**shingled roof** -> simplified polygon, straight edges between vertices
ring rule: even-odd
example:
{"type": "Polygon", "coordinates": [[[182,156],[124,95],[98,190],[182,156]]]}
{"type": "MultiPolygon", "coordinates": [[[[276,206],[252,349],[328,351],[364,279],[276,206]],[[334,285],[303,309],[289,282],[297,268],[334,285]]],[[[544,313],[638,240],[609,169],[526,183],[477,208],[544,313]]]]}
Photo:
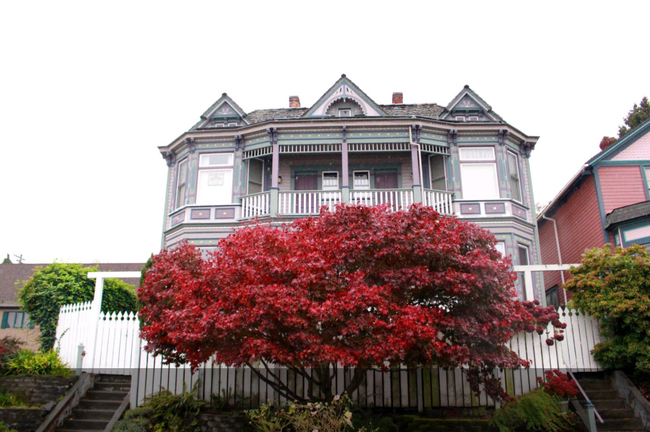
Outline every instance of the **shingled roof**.
{"type": "MultiPolygon", "coordinates": [[[[17,291],[15,285],[16,281],[23,281],[29,279],[38,267],[45,267],[50,264],[0,264],[0,305],[13,307],[18,305],[17,291]]],[[[81,264],[85,267],[92,267],[97,266],[100,271],[140,271],[145,263],[108,263],[104,264],[81,264]]],[[[127,283],[137,287],[139,283],[139,278],[133,279],[122,279],[127,283]]]]}

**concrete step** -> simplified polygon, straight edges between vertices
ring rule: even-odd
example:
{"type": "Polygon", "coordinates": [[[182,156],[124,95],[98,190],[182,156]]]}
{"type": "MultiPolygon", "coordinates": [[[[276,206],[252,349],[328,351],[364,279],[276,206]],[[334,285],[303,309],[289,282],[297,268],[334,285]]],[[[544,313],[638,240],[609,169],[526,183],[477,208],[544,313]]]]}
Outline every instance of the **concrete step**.
{"type": "Polygon", "coordinates": [[[592,401],[598,411],[604,410],[615,409],[623,409],[627,408],[627,407],[623,399],[618,398],[616,399],[604,400],[592,401]]]}
{"type": "Polygon", "coordinates": [[[74,409],[71,418],[78,419],[89,419],[106,420],[110,420],[113,416],[116,410],[112,409],[104,410],[94,409],[74,409]]]}
{"type": "Polygon", "coordinates": [[[124,399],[128,392],[116,391],[108,391],[96,390],[88,390],[84,398],[90,400],[120,400],[120,401],[124,399]]]}
{"type": "Polygon", "coordinates": [[[597,423],[597,429],[600,431],[628,431],[643,430],[643,423],[641,419],[635,418],[629,418],[625,419],[617,419],[605,420],[604,424],[597,423]]]}
{"type": "Polygon", "coordinates": [[[99,376],[95,382],[111,382],[128,383],[130,386],[131,380],[131,376],[129,375],[117,375],[103,374],[99,376]]]}
{"type": "Polygon", "coordinates": [[[579,380],[580,385],[588,394],[591,389],[591,391],[596,390],[607,390],[611,389],[611,384],[609,380],[605,379],[596,379],[591,378],[579,380]]]}
{"type": "MultiPolygon", "coordinates": [[[[63,425],[63,429],[69,429],[77,431],[81,430],[90,431],[103,431],[108,424],[110,420],[103,420],[81,419],[66,419],[63,425]]],[[[58,431],[60,432],[60,428],[58,431]]]]}
{"type": "MultiPolygon", "coordinates": [[[[610,388],[606,390],[594,390],[586,391],[587,395],[591,401],[596,405],[595,401],[602,400],[607,400],[616,399],[620,397],[617,391],[610,388]]],[[[584,400],[584,396],[580,393],[578,395],[578,399],[584,400]]]]}
{"type": "Polygon", "coordinates": [[[629,408],[622,409],[606,409],[598,410],[599,413],[604,420],[613,419],[635,418],[635,414],[633,410],[629,408]]]}
{"type": "Polygon", "coordinates": [[[130,390],[130,382],[126,383],[120,382],[114,382],[111,381],[107,382],[96,382],[94,385],[93,390],[106,391],[114,391],[126,393],[130,390]]]}
{"type": "Polygon", "coordinates": [[[94,400],[80,399],[79,409],[102,410],[116,410],[120,405],[122,400],[94,400]]]}

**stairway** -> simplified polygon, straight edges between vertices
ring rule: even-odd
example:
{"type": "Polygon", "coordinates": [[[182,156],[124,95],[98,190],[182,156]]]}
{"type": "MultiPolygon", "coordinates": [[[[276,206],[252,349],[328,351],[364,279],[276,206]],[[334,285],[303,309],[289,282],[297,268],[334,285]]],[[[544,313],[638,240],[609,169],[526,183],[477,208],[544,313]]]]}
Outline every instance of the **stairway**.
{"type": "Polygon", "coordinates": [[[85,396],[81,399],[79,404],[73,411],[72,415],[66,420],[62,426],[56,429],[59,432],[103,431],[108,424],[130,390],[131,376],[111,375],[98,375],[95,379],[94,387],[86,392],[85,396]]]}
{"type": "MultiPolygon", "coordinates": [[[[624,399],[620,398],[618,393],[612,386],[609,377],[602,373],[576,374],[580,384],[600,415],[606,423],[602,424],[596,418],[596,423],[598,431],[644,431],[644,426],[641,419],[635,417],[634,411],[627,405],[624,399]]],[[[584,404],[584,397],[579,393],[578,397],[584,404]]]]}

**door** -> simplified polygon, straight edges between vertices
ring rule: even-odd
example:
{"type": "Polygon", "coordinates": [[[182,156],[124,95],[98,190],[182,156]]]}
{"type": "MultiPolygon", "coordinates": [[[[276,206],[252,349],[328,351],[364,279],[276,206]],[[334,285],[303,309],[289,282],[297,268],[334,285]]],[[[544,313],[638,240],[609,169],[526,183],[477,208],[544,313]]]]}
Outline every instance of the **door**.
{"type": "MultiPolygon", "coordinates": [[[[299,214],[304,214],[315,213],[319,210],[316,202],[317,198],[317,192],[313,193],[295,193],[294,211],[299,214]]],[[[294,191],[318,191],[318,173],[297,173],[295,176],[294,191]]]]}

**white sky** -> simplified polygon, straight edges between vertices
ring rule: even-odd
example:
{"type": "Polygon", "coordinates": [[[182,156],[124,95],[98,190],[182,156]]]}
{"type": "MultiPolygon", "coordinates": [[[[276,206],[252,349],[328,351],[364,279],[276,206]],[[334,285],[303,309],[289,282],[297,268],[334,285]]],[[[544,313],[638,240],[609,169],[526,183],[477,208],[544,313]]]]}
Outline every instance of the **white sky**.
{"type": "Polygon", "coordinates": [[[188,129],[224,91],[245,110],[287,107],[289,95],[299,95],[303,106],[310,106],[344,73],[378,103],[390,103],[392,92],[403,91],[405,103],[435,102],[445,106],[467,83],[508,122],[529,135],[542,136],[531,158],[535,198],[540,204],[550,201],[586,160],[596,153],[602,136],[616,136],[625,115],[645,95],[650,96],[650,59],[646,47],[650,2],[551,1],[547,2],[427,2],[403,1],[294,2],[272,1],[220,2],[60,1],[0,2],[0,197],[0,257],[23,254],[26,262],[143,262],[160,248],[166,166],[156,147],[167,144],[188,129]]]}

